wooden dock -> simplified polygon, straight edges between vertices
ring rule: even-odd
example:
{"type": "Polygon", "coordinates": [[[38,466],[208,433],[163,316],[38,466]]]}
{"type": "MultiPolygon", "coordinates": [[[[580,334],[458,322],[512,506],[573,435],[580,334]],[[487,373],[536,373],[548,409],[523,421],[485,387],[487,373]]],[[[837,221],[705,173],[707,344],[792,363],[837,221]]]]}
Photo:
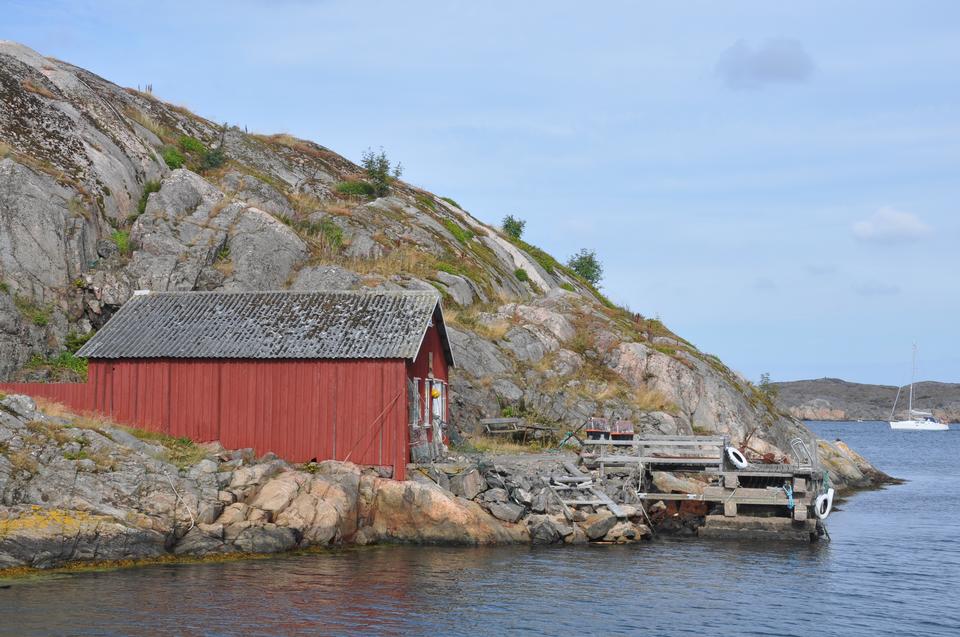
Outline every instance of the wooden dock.
{"type": "Polygon", "coordinates": [[[799,437],[791,442],[791,462],[787,464],[749,464],[738,468],[726,452],[731,443],[727,436],[689,436],[635,435],[631,440],[605,438],[584,440],[581,450],[581,463],[596,474],[600,482],[613,473],[633,475],[637,481],[637,495],[641,502],[675,502],[694,501],[707,503],[716,515],[707,515],[699,534],[706,536],[763,537],[816,537],[820,528],[813,510],[816,498],[824,490],[823,475],[815,455],[799,437]],[[696,492],[663,492],[655,487],[653,477],[654,472],[692,474],[705,485],[696,492]]]}

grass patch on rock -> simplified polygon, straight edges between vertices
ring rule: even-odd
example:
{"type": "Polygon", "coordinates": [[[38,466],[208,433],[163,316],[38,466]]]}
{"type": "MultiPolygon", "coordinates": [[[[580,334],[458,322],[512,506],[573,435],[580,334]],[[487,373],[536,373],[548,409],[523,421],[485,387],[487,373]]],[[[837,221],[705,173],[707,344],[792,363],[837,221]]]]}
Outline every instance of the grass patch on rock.
{"type": "Polygon", "coordinates": [[[436,212],[436,204],[433,198],[426,194],[418,194],[415,198],[417,204],[426,209],[432,212],[436,212]]]}
{"type": "Polygon", "coordinates": [[[464,210],[464,208],[458,204],[455,200],[449,197],[441,197],[440,199],[453,206],[461,210],[464,210]]]}
{"type": "Polygon", "coordinates": [[[121,427],[140,440],[161,445],[165,448],[164,459],[182,469],[190,467],[207,457],[208,451],[187,437],[173,437],[165,433],[133,428],[121,427]]]}
{"type": "Polygon", "coordinates": [[[371,197],[375,194],[375,190],[373,186],[366,182],[358,180],[348,180],[337,184],[335,188],[336,192],[340,194],[350,196],[371,197]]]}
{"type": "Polygon", "coordinates": [[[122,256],[129,256],[131,252],[131,246],[129,234],[128,230],[121,230],[119,229],[112,232],[111,239],[117,247],[122,256]]]}
{"type": "Polygon", "coordinates": [[[51,317],[51,308],[48,306],[41,306],[31,299],[25,296],[17,295],[14,300],[15,305],[23,317],[27,319],[36,326],[44,327],[49,324],[51,317]]]}
{"type": "Polygon", "coordinates": [[[88,365],[87,359],[78,357],[73,353],[68,351],[64,351],[53,357],[44,357],[40,355],[35,355],[26,363],[26,368],[36,370],[48,370],[53,379],[61,382],[68,381],[77,381],[82,382],[86,380],[88,365]]]}
{"type": "Polygon", "coordinates": [[[472,231],[461,226],[455,222],[449,219],[444,219],[443,222],[444,227],[454,236],[456,240],[465,245],[474,235],[472,231]]]}
{"type": "Polygon", "coordinates": [[[524,444],[508,439],[499,438],[488,436],[475,436],[468,441],[466,450],[478,453],[507,454],[540,453],[544,448],[539,441],[534,441],[524,444]]]}

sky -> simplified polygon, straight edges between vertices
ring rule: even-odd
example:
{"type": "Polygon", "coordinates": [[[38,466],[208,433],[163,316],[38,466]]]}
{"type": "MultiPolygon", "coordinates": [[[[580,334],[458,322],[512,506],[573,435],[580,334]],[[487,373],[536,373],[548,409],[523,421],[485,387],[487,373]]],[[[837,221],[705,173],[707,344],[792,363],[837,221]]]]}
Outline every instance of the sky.
{"type": "Polygon", "coordinates": [[[960,2],[775,2],[385,2],[288,0],[215,2],[0,0],[0,34],[128,87],[152,84],[155,94],[209,118],[263,133],[284,132],[308,138],[357,161],[365,149],[382,147],[405,167],[404,180],[457,201],[479,219],[496,225],[508,213],[527,220],[524,238],[563,259],[584,247],[595,250],[604,265],[603,292],[636,312],[661,319],[674,331],[754,381],[765,371],[776,381],[834,376],[861,383],[908,383],[912,342],[919,344],[919,378],[960,383],[960,210],[960,2]]]}

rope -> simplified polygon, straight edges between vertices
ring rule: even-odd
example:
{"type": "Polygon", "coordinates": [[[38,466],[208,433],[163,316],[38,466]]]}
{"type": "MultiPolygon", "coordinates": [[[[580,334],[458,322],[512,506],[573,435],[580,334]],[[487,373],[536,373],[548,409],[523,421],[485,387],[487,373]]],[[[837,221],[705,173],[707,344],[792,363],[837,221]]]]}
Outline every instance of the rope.
{"type": "MultiPolygon", "coordinates": [[[[195,526],[196,522],[195,518],[190,508],[186,506],[186,504],[174,485],[173,482],[168,474],[164,474],[174,493],[176,497],[178,503],[183,503],[191,520],[191,524],[186,531],[188,532],[195,526]]],[[[176,515],[174,512],[174,519],[176,515]]],[[[176,505],[175,508],[176,511],[176,505]]]]}
{"type": "Polygon", "coordinates": [[[735,494],[739,488],[740,488],[738,483],[738,486],[734,488],[728,497],[726,498],[725,503],[727,503],[731,501],[735,495],[735,494]]]}

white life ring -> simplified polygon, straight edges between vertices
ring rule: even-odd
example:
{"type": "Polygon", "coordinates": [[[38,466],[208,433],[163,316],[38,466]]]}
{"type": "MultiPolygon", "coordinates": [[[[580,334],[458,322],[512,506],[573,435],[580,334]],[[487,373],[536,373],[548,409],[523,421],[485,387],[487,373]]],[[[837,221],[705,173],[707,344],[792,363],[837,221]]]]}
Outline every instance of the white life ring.
{"type": "Polygon", "coordinates": [[[829,515],[832,509],[832,505],[835,492],[833,488],[829,488],[826,493],[822,494],[816,498],[814,506],[814,511],[817,517],[821,520],[825,520],[829,515]]]}
{"type": "Polygon", "coordinates": [[[749,463],[742,452],[738,449],[731,446],[726,447],[726,452],[729,459],[738,469],[744,469],[748,467],[749,463]]]}

